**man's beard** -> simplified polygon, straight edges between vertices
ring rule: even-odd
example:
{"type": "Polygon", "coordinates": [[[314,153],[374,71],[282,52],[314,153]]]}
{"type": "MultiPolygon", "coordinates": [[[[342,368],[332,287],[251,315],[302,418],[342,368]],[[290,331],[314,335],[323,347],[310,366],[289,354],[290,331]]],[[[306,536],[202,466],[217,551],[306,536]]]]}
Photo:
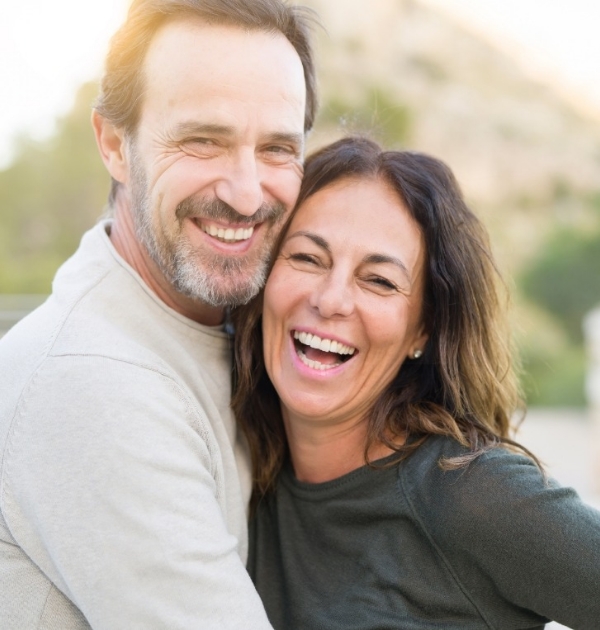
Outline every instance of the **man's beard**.
{"type": "Polygon", "coordinates": [[[132,206],[136,236],[165,277],[180,294],[214,307],[236,306],[248,303],[260,290],[265,282],[274,240],[279,230],[272,228],[283,223],[287,210],[282,203],[263,204],[251,218],[239,214],[232,207],[218,199],[211,200],[188,197],[177,206],[175,216],[179,229],[176,238],[170,238],[165,232],[158,229],[160,222],[155,225],[152,221],[161,218],[153,215],[147,187],[147,179],[137,156],[133,150],[131,180],[132,206]],[[229,256],[211,251],[208,246],[204,248],[193,246],[182,231],[184,220],[191,217],[209,219],[239,226],[270,222],[271,231],[261,244],[245,256],[229,256]]]}

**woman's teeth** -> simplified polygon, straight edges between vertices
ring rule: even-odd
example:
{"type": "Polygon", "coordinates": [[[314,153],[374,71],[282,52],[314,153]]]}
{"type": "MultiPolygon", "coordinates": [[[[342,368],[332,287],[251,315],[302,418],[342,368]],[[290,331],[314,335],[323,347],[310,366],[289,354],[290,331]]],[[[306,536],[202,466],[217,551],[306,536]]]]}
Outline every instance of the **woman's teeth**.
{"type": "Polygon", "coordinates": [[[338,362],[331,364],[325,364],[309,359],[301,350],[297,350],[297,354],[301,361],[310,368],[323,371],[331,369],[339,366],[342,362],[338,362]]]}
{"type": "Polygon", "coordinates": [[[252,236],[255,227],[234,229],[232,228],[224,228],[211,225],[199,224],[201,229],[206,233],[224,242],[228,243],[247,240],[252,236]]]}
{"type": "Polygon", "coordinates": [[[294,331],[294,338],[304,345],[320,350],[324,352],[329,352],[341,355],[353,355],[356,349],[333,340],[327,339],[323,339],[318,336],[303,332],[294,331]]]}

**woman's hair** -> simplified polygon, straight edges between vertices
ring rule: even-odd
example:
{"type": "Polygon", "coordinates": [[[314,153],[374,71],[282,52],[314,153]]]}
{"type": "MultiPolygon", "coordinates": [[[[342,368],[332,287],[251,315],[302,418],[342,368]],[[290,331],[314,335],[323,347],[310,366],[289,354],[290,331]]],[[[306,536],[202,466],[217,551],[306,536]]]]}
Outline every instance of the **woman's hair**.
{"type": "MultiPolygon", "coordinates": [[[[391,186],[421,229],[425,245],[423,324],[429,336],[421,358],[404,361],[397,375],[379,397],[369,416],[365,459],[371,445],[381,442],[398,453],[397,461],[415,450],[431,435],[451,436],[470,449],[469,455],[442,462],[448,468],[464,466],[486,450],[499,443],[516,444],[509,439],[510,420],[520,403],[504,306],[499,289],[502,285],[490,251],[488,236],[482,224],[466,205],[453,174],[443,162],[424,154],[406,151],[383,151],[376,143],[361,137],[351,137],[339,141],[316,152],[306,161],[304,178],[296,206],[279,239],[277,253],[294,214],[310,196],[340,180],[379,180],[391,186]],[[395,446],[398,435],[407,437],[404,446],[395,446]]],[[[236,385],[232,407],[248,438],[252,455],[255,490],[260,496],[271,488],[285,458],[287,447],[278,396],[266,372],[263,358],[261,322],[262,292],[251,304],[236,311],[236,385]]]]}

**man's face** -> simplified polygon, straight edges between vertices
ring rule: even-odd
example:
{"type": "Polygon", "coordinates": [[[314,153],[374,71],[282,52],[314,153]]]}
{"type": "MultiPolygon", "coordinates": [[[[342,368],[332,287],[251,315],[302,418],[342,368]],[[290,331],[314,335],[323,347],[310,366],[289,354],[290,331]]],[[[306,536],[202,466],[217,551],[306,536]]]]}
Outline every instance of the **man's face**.
{"type": "Polygon", "coordinates": [[[272,244],[297,196],[302,176],[303,131],[305,104],[305,83],[301,61],[285,36],[185,20],[168,23],[154,37],[144,63],[146,86],[140,119],[135,135],[127,141],[130,174],[128,182],[137,237],[167,280],[178,292],[212,306],[245,303],[262,287],[272,244]]]}

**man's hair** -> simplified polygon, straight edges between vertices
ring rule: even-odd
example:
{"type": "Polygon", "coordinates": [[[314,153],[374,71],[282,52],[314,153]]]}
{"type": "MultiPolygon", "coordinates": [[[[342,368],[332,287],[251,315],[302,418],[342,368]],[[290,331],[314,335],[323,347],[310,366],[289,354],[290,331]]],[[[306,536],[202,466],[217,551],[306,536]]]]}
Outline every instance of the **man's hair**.
{"type": "MultiPolygon", "coordinates": [[[[95,110],[113,125],[124,130],[127,135],[133,135],[138,122],[145,86],[143,68],[145,57],[153,37],[161,26],[174,19],[189,17],[203,20],[211,24],[236,26],[247,30],[280,33],[286,37],[299,55],[303,67],[306,86],[305,132],[313,127],[318,103],[315,70],[310,38],[313,25],[318,24],[316,14],[307,7],[286,4],[280,0],[133,0],[125,22],[112,38],[98,97],[95,104],[95,110]]],[[[117,183],[113,181],[110,201],[113,200],[117,183]]]]}
{"type": "MultiPolygon", "coordinates": [[[[425,286],[422,314],[423,326],[429,336],[420,359],[405,360],[396,376],[378,398],[367,418],[366,458],[372,444],[381,442],[397,453],[396,461],[409,455],[432,434],[451,436],[470,448],[470,454],[443,463],[450,468],[464,466],[491,447],[500,443],[518,446],[508,438],[511,418],[520,403],[498,274],[493,261],[485,228],[466,205],[453,174],[443,162],[424,154],[406,151],[384,151],[375,142],[362,138],[346,138],[322,149],[307,159],[303,182],[296,205],[280,235],[275,251],[279,251],[294,215],[312,195],[339,181],[381,181],[390,186],[419,226],[425,242],[425,286]],[[404,446],[396,447],[394,436],[407,436],[404,446]]],[[[256,300],[234,312],[236,327],[236,385],[232,406],[249,439],[253,462],[256,498],[271,489],[285,458],[287,447],[278,396],[267,374],[263,358],[261,325],[262,293],[256,300]]]]}

